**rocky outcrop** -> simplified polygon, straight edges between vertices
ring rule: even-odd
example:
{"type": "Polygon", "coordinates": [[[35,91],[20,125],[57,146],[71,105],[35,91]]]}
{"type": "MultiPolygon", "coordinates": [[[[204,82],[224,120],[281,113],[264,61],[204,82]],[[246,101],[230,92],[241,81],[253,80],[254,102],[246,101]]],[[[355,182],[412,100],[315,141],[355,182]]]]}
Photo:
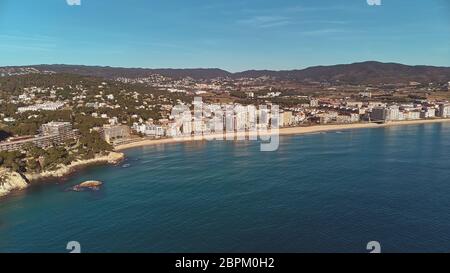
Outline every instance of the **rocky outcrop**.
{"type": "Polygon", "coordinates": [[[76,192],[87,190],[99,190],[100,188],[103,184],[104,183],[100,181],[96,181],[92,180],[93,181],[87,181],[79,184],[71,188],[72,191],[78,191],[76,192]]]}
{"type": "Polygon", "coordinates": [[[4,169],[0,169],[0,196],[5,195],[14,190],[19,190],[24,189],[29,185],[29,181],[22,174],[8,170],[4,169]]]}
{"type": "Polygon", "coordinates": [[[40,173],[28,173],[22,174],[5,169],[0,169],[0,196],[5,195],[9,193],[14,190],[20,190],[25,188],[32,182],[44,179],[53,178],[57,178],[65,176],[75,171],[79,168],[85,167],[91,165],[107,163],[108,164],[116,164],[124,159],[124,154],[117,152],[109,152],[107,155],[97,156],[95,158],[84,160],[79,160],[75,161],[68,165],[61,165],[56,169],[52,171],[47,171],[40,173]]]}
{"type": "Polygon", "coordinates": [[[56,178],[63,177],[73,172],[78,169],[86,166],[105,163],[112,164],[116,164],[120,162],[124,157],[123,153],[114,152],[110,152],[106,155],[102,156],[96,156],[95,158],[84,160],[79,160],[75,161],[68,165],[61,165],[55,170],[38,173],[27,173],[26,175],[27,179],[31,181],[44,179],[49,178],[56,178]]]}

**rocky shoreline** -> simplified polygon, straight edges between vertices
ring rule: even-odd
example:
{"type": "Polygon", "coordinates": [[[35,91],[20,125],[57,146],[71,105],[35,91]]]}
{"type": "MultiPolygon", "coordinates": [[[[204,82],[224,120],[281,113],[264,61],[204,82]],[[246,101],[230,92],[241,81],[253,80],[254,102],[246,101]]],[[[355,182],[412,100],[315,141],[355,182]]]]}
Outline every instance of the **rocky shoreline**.
{"type": "Polygon", "coordinates": [[[50,178],[60,178],[68,175],[74,172],[80,168],[98,164],[116,164],[123,160],[125,156],[123,153],[115,152],[109,152],[107,155],[97,156],[95,158],[84,160],[79,160],[75,161],[68,165],[60,165],[56,170],[41,172],[43,173],[26,173],[22,174],[17,172],[13,172],[5,169],[0,169],[0,196],[6,195],[13,191],[26,189],[31,183],[50,178]]]}
{"type": "Polygon", "coordinates": [[[22,174],[15,172],[10,171],[5,169],[1,169],[0,172],[0,196],[2,196],[6,195],[12,191],[17,190],[22,190],[28,187],[29,183],[30,183],[23,174],[22,174]]]}

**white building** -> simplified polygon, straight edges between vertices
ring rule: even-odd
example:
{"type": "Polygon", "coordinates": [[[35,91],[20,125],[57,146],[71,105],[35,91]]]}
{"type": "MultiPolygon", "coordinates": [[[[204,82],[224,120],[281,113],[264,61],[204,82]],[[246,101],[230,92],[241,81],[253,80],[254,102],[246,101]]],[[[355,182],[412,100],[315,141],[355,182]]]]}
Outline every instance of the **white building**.
{"type": "Polygon", "coordinates": [[[30,111],[38,111],[40,110],[53,111],[57,110],[63,107],[65,103],[61,102],[47,102],[49,103],[45,103],[28,106],[23,107],[19,107],[18,110],[19,113],[30,111]]]}
{"type": "Polygon", "coordinates": [[[209,120],[209,128],[215,133],[222,133],[224,130],[224,126],[223,117],[215,116],[209,120]]]}
{"type": "Polygon", "coordinates": [[[160,137],[165,135],[166,130],[161,126],[156,125],[147,123],[148,124],[144,124],[134,123],[133,126],[133,128],[136,132],[141,133],[147,136],[149,136],[160,137]]]}
{"type": "Polygon", "coordinates": [[[416,120],[420,119],[420,111],[408,111],[406,112],[405,113],[405,119],[408,120],[416,120]]]}
{"type": "Polygon", "coordinates": [[[421,111],[420,117],[425,119],[426,118],[434,118],[436,115],[436,109],[434,108],[426,108],[425,110],[421,111]]]}
{"type": "Polygon", "coordinates": [[[12,117],[5,117],[3,120],[6,122],[15,122],[15,119],[12,117]]]}
{"type": "Polygon", "coordinates": [[[440,104],[439,107],[439,115],[440,117],[449,118],[450,116],[450,104],[440,104]]]}
{"type": "Polygon", "coordinates": [[[386,120],[390,121],[394,121],[399,120],[399,115],[400,111],[398,106],[394,105],[387,107],[386,120]]]}
{"type": "Polygon", "coordinates": [[[360,121],[360,115],[355,113],[351,113],[350,115],[350,119],[352,123],[355,123],[360,121]]]}
{"type": "Polygon", "coordinates": [[[113,117],[108,120],[109,124],[113,125],[117,125],[118,123],[118,118],[117,117],[113,117]]]}

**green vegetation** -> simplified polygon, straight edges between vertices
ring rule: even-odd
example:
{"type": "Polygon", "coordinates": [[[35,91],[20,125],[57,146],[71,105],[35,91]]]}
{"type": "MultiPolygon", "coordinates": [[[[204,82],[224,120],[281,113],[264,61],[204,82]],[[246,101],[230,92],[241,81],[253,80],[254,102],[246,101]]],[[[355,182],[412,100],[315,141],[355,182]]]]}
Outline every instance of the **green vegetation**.
{"type": "Polygon", "coordinates": [[[112,151],[113,147],[104,140],[103,139],[99,133],[95,131],[91,131],[93,132],[81,132],[81,136],[79,142],[79,148],[78,155],[84,155],[84,158],[93,158],[94,154],[102,153],[106,151],[112,151]]]}
{"type": "Polygon", "coordinates": [[[0,166],[10,169],[14,171],[24,171],[25,169],[24,155],[20,152],[19,151],[9,152],[5,151],[1,151],[0,154],[0,166]]]}
{"type": "MultiPolygon", "coordinates": [[[[168,114],[161,110],[161,105],[175,105],[179,101],[192,103],[193,97],[182,93],[172,93],[143,84],[128,84],[116,81],[110,81],[100,78],[70,74],[58,73],[56,74],[33,74],[5,77],[0,77],[0,97],[3,101],[0,105],[0,112],[6,117],[14,118],[16,122],[8,122],[3,130],[10,134],[17,136],[31,135],[35,134],[40,125],[52,121],[67,121],[76,123],[80,120],[87,121],[94,112],[99,116],[105,114],[109,117],[116,117],[121,123],[130,125],[137,120],[132,116],[137,116],[145,120],[149,119],[158,120],[164,117],[161,113],[168,114]],[[27,105],[22,102],[17,103],[17,97],[25,93],[26,89],[31,87],[40,88],[39,92],[33,92],[34,96],[33,101],[41,100],[41,102],[54,101],[66,101],[66,106],[65,110],[51,111],[41,111],[17,113],[18,107],[27,105]],[[104,103],[98,107],[87,107],[85,102],[96,103],[104,103]],[[84,97],[81,103],[73,98],[82,94],[84,97]],[[108,99],[107,95],[113,95],[114,99],[108,99]],[[16,98],[16,102],[11,101],[16,98]],[[109,104],[107,108],[105,102],[109,104]],[[144,103],[145,108],[141,107],[144,103]]],[[[97,127],[107,123],[107,119],[102,119],[102,124],[96,122],[97,127]]]]}
{"type": "Polygon", "coordinates": [[[16,121],[6,124],[3,128],[4,131],[11,135],[21,136],[34,135],[37,133],[40,126],[51,121],[65,121],[72,122],[73,116],[71,110],[59,110],[57,111],[50,111],[28,112],[12,115],[16,120],[16,121]]]}
{"type": "MultiPolygon", "coordinates": [[[[94,112],[100,115],[105,114],[109,117],[116,117],[121,121],[130,124],[134,121],[131,116],[136,115],[145,119],[152,118],[157,119],[161,118],[158,106],[151,109],[140,109],[138,100],[125,91],[131,86],[118,82],[105,80],[100,78],[67,74],[30,74],[25,75],[6,77],[0,77],[0,112],[3,117],[12,117],[15,121],[2,123],[0,129],[0,136],[2,140],[10,136],[30,136],[38,134],[41,125],[52,121],[59,121],[70,122],[79,132],[79,138],[75,140],[68,140],[62,145],[55,146],[45,150],[34,145],[27,146],[22,151],[8,152],[0,152],[0,167],[22,172],[36,172],[55,169],[60,164],[66,165],[78,159],[90,159],[99,154],[103,154],[114,149],[111,145],[104,141],[99,132],[92,129],[108,123],[108,119],[93,117],[94,112]],[[33,92],[33,101],[66,101],[66,108],[54,111],[33,111],[21,113],[17,112],[18,107],[27,105],[21,102],[17,103],[18,96],[27,92],[31,87],[39,88],[39,92],[33,92]],[[71,98],[84,94],[85,102],[102,102],[107,101],[114,105],[120,105],[116,108],[108,107],[93,108],[84,106],[71,98]],[[114,101],[107,100],[106,95],[114,95],[114,101]],[[99,97],[99,94],[104,94],[104,97],[99,97]]],[[[146,99],[153,98],[153,101],[160,103],[171,103],[159,99],[163,92],[143,85],[133,85],[134,90],[144,93],[146,99]]],[[[173,101],[181,98],[178,96],[172,96],[173,101]]]]}
{"type": "Polygon", "coordinates": [[[80,134],[80,138],[77,140],[67,140],[65,145],[52,147],[48,149],[43,149],[32,144],[27,145],[22,151],[9,152],[5,151],[0,152],[0,166],[14,171],[23,172],[36,172],[55,169],[60,165],[68,165],[75,160],[80,159],[89,159],[93,158],[98,154],[106,154],[104,153],[114,150],[112,146],[103,140],[103,139],[99,133],[95,131],[90,132],[86,131],[80,134]]]}

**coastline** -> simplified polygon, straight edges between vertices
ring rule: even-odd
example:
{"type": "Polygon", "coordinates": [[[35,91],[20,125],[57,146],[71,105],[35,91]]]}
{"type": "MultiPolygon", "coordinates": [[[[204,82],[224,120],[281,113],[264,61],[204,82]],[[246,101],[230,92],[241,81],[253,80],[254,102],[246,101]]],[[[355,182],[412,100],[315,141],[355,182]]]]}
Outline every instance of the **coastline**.
{"type": "Polygon", "coordinates": [[[4,169],[0,170],[0,196],[6,196],[10,193],[16,191],[23,190],[33,183],[36,183],[44,179],[59,178],[69,175],[81,168],[98,164],[116,164],[123,160],[125,156],[123,153],[117,152],[109,152],[107,155],[97,156],[95,158],[75,161],[68,165],[60,165],[56,170],[41,172],[43,173],[21,173],[9,171],[4,169]]]}
{"type": "Polygon", "coordinates": [[[60,178],[68,175],[74,172],[80,168],[97,164],[105,164],[103,163],[112,164],[116,164],[125,158],[125,154],[118,152],[110,152],[106,155],[100,156],[90,159],[83,160],[79,160],[75,161],[68,165],[60,165],[56,170],[41,172],[43,173],[25,173],[24,175],[30,183],[38,180],[50,178],[60,178]]]}
{"type": "Polygon", "coordinates": [[[245,139],[251,137],[256,140],[258,136],[270,136],[274,134],[283,135],[293,135],[312,134],[322,132],[359,129],[372,128],[383,128],[387,127],[437,123],[450,122],[450,119],[440,118],[434,119],[415,120],[405,121],[398,121],[379,124],[375,123],[336,124],[328,125],[317,125],[302,127],[297,127],[281,128],[275,131],[249,132],[237,132],[229,134],[213,134],[202,136],[197,136],[157,139],[145,139],[130,143],[116,146],[113,152],[109,152],[107,155],[97,156],[91,159],[75,161],[68,165],[61,165],[55,170],[38,173],[20,173],[0,170],[0,196],[4,196],[14,191],[26,189],[30,184],[51,178],[61,178],[71,174],[81,168],[99,164],[117,164],[125,158],[125,154],[120,151],[133,148],[157,145],[196,141],[215,140],[224,140],[245,139]]]}
{"type": "MultiPolygon", "coordinates": [[[[394,121],[386,123],[361,123],[343,124],[321,125],[317,125],[301,127],[290,127],[278,129],[278,135],[294,135],[311,134],[321,132],[346,130],[372,128],[381,128],[395,126],[400,126],[424,124],[450,122],[450,118],[437,118],[433,119],[410,120],[406,121],[394,121]]],[[[277,133],[276,131],[272,133],[271,131],[263,131],[261,132],[237,132],[229,134],[213,134],[202,136],[196,136],[182,137],[158,139],[143,139],[135,142],[119,145],[115,147],[115,151],[121,151],[133,148],[156,145],[177,143],[208,140],[231,140],[235,138],[243,139],[247,137],[269,136],[277,133]]]]}

